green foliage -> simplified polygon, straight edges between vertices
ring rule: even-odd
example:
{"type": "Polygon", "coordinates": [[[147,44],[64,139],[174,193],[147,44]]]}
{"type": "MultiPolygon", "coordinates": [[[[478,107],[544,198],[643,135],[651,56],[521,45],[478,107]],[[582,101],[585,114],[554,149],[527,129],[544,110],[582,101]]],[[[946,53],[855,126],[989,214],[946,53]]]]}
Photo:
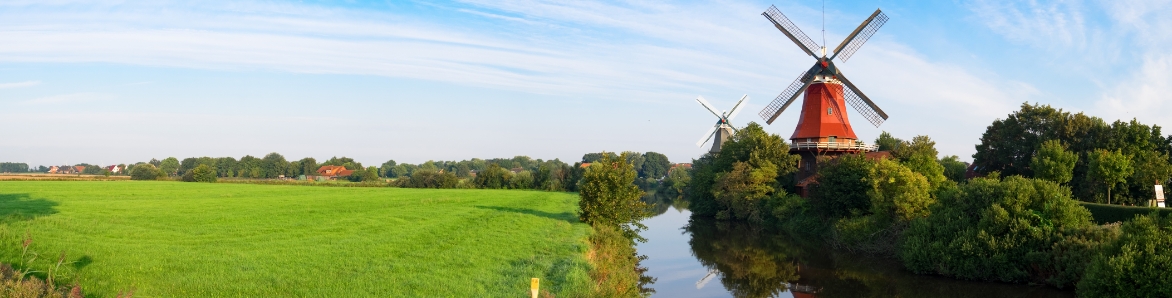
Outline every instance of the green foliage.
{"type": "Polygon", "coordinates": [[[215,170],[211,167],[207,165],[201,164],[193,169],[191,172],[193,175],[193,181],[198,182],[216,182],[217,178],[215,170]]]}
{"type": "Polygon", "coordinates": [[[774,179],[762,188],[755,185],[748,187],[765,191],[765,197],[774,198],[783,197],[782,179],[793,179],[789,174],[796,172],[799,156],[789,154],[788,143],[776,134],[769,134],[755,121],[736,133],[723,144],[720,152],[714,154],[709,153],[694,161],[690,188],[686,194],[690,202],[690,207],[695,215],[710,217],[729,215],[734,217],[738,214],[761,214],[761,211],[750,211],[743,209],[753,205],[757,206],[751,208],[763,208],[761,204],[740,204],[761,201],[756,192],[729,192],[727,186],[732,186],[727,182],[735,182],[725,179],[724,190],[718,189],[718,184],[726,174],[734,171],[737,163],[744,163],[739,173],[727,179],[740,179],[738,183],[750,181],[759,182],[759,176],[746,180],[748,173],[761,173],[762,168],[776,172],[770,176],[774,179]],[[736,199],[729,197],[718,199],[716,193],[727,195],[751,194],[756,197],[736,199]],[[738,204],[735,208],[731,203],[738,204]]]}
{"type": "Polygon", "coordinates": [[[1121,225],[1122,232],[1117,241],[1105,249],[1102,256],[1094,260],[1086,269],[1085,277],[1078,284],[1078,294],[1083,297],[1172,297],[1172,283],[1167,282],[1167,273],[1172,271],[1172,235],[1172,217],[1164,216],[1152,211],[1150,215],[1138,217],[1121,225]]]}
{"type": "Polygon", "coordinates": [[[1048,180],[1063,184],[1069,182],[1073,177],[1073,169],[1078,160],[1078,155],[1074,153],[1066,151],[1065,146],[1058,140],[1048,140],[1043,143],[1036,156],[1031,160],[1030,167],[1033,170],[1035,178],[1048,180]]]}
{"type": "Polygon", "coordinates": [[[868,194],[872,189],[872,184],[869,180],[870,174],[874,172],[875,162],[860,155],[844,155],[820,166],[818,183],[812,186],[810,190],[811,203],[817,213],[829,218],[840,218],[852,215],[863,215],[871,210],[871,202],[868,194]]]}
{"type": "Polygon", "coordinates": [[[897,149],[893,151],[893,156],[901,160],[906,160],[911,157],[916,156],[927,156],[933,161],[937,158],[938,152],[935,148],[935,142],[931,140],[928,136],[922,135],[913,138],[911,142],[904,141],[897,149]]]}
{"type": "Polygon", "coordinates": [[[712,192],[717,204],[723,206],[728,209],[719,211],[715,216],[716,219],[731,219],[744,220],[754,223],[762,223],[766,212],[761,208],[765,200],[774,195],[784,196],[784,190],[775,191],[772,186],[776,183],[777,173],[776,166],[767,162],[761,167],[754,167],[746,162],[735,162],[732,169],[727,172],[718,173],[716,182],[713,186],[712,192]]]}
{"type": "Polygon", "coordinates": [[[478,173],[473,182],[478,188],[491,189],[501,189],[508,188],[511,180],[512,173],[508,170],[501,167],[495,164],[492,164],[482,171],[478,173]]]}
{"type": "Polygon", "coordinates": [[[534,178],[532,172],[528,171],[520,171],[512,176],[509,180],[509,188],[514,189],[532,189],[534,184],[534,178]]]}
{"type": "Polygon", "coordinates": [[[1119,150],[1114,151],[1100,150],[1096,150],[1088,155],[1089,162],[1087,176],[1088,181],[1097,184],[1105,186],[1107,193],[1106,203],[1111,204],[1111,192],[1117,184],[1124,182],[1127,177],[1131,176],[1133,170],[1131,166],[1131,160],[1119,150]]]}
{"type": "Polygon", "coordinates": [[[592,263],[593,267],[590,273],[591,279],[597,282],[590,297],[645,297],[652,292],[644,286],[651,283],[655,280],[640,274],[647,269],[640,266],[640,261],[646,258],[639,256],[633,242],[622,233],[613,227],[604,225],[594,226],[594,233],[589,237],[593,254],[592,263]]]}
{"type": "Polygon", "coordinates": [[[154,166],[148,163],[141,163],[136,165],[131,169],[130,174],[132,180],[155,180],[161,177],[165,177],[162,171],[161,171],[154,166]]]}
{"type": "Polygon", "coordinates": [[[944,176],[951,181],[959,183],[965,181],[968,165],[964,162],[959,161],[959,157],[955,155],[943,157],[939,162],[944,168],[944,176]]]}
{"type": "MultiPolygon", "coordinates": [[[[1031,105],[1027,103],[1004,120],[994,121],[983,134],[974,157],[974,165],[980,173],[1000,172],[1003,176],[1020,175],[1031,177],[1035,175],[1029,163],[1046,140],[1058,140],[1067,145],[1067,150],[1083,157],[1093,155],[1096,150],[1118,151],[1139,161],[1139,155],[1161,154],[1165,157],[1172,153],[1172,136],[1163,136],[1160,126],[1140,124],[1135,118],[1128,122],[1119,121],[1109,124],[1102,119],[1088,116],[1081,113],[1074,114],[1045,105],[1031,105]]],[[[1086,201],[1102,201],[1103,184],[1088,178],[1090,158],[1079,158],[1074,167],[1073,177],[1068,184],[1077,198],[1086,201]]],[[[1127,203],[1140,203],[1149,198],[1152,181],[1142,175],[1133,175],[1129,177],[1127,193],[1119,195],[1127,203]]]]}
{"type": "Polygon", "coordinates": [[[397,186],[413,188],[458,188],[460,185],[460,179],[454,173],[446,172],[441,173],[434,170],[418,170],[409,177],[402,177],[396,180],[397,186]]]}
{"type": "Polygon", "coordinates": [[[381,181],[378,175],[378,169],[372,166],[365,169],[360,168],[352,172],[350,176],[347,177],[348,180],[352,182],[376,182],[381,181]]]}
{"type": "Polygon", "coordinates": [[[903,140],[893,137],[889,132],[883,131],[876,140],[875,143],[877,146],[879,151],[892,151],[890,152],[898,151],[903,144],[903,140]]]}
{"type": "Polygon", "coordinates": [[[1127,202],[1136,205],[1140,205],[1145,201],[1150,200],[1155,198],[1154,185],[1165,185],[1169,178],[1172,178],[1172,164],[1169,163],[1169,155],[1163,152],[1149,151],[1140,151],[1134,155],[1132,164],[1133,172],[1128,181],[1127,187],[1133,201],[1127,202]]]}
{"type": "MultiPolygon", "coordinates": [[[[1074,238],[1091,236],[1103,238],[1110,235],[1082,230],[1093,228],[1090,213],[1071,198],[1069,190],[1051,181],[1030,179],[1013,176],[1004,179],[976,178],[956,188],[946,189],[938,194],[939,203],[934,205],[926,218],[915,219],[904,233],[899,253],[904,265],[913,272],[937,274],[971,280],[985,280],[1009,282],[1042,282],[1063,286],[1078,278],[1082,271],[1071,264],[1088,262],[1098,244],[1080,245],[1074,238]],[[1068,243],[1059,247],[1054,243],[1068,243]],[[1084,259],[1071,259],[1079,256],[1084,259]]],[[[1093,243],[1102,243],[1103,239],[1095,238],[1093,243]]]]}
{"type": "Polygon", "coordinates": [[[678,197],[684,194],[685,190],[691,182],[691,178],[690,169],[686,167],[680,166],[681,167],[672,168],[668,173],[662,184],[660,186],[657,192],[673,197],[678,197]]]}
{"type": "Polygon", "coordinates": [[[174,157],[169,157],[159,162],[158,169],[165,175],[169,176],[176,175],[179,167],[179,160],[174,157]]]}
{"type": "Polygon", "coordinates": [[[925,154],[914,154],[903,160],[902,164],[912,171],[921,175],[926,179],[933,189],[940,187],[944,183],[949,180],[945,175],[945,169],[943,165],[932,156],[925,154]]]}
{"type": "Polygon", "coordinates": [[[660,178],[669,174],[668,171],[671,167],[671,163],[665,155],[655,152],[645,152],[644,157],[645,161],[640,172],[643,177],[660,178]]]}
{"type": "Polygon", "coordinates": [[[1107,224],[1128,221],[1140,215],[1146,215],[1152,212],[1157,212],[1164,216],[1172,216],[1172,209],[1168,208],[1141,207],[1137,206],[1126,206],[1094,203],[1084,202],[1080,202],[1081,205],[1090,211],[1095,222],[1099,224],[1107,224]]]}
{"type": "Polygon", "coordinates": [[[583,155],[582,162],[585,163],[592,163],[602,159],[604,156],[608,156],[613,159],[618,156],[611,152],[601,152],[599,153],[588,153],[583,155]]]}
{"type": "Polygon", "coordinates": [[[29,172],[30,167],[25,163],[0,162],[0,173],[20,173],[29,172]]]}
{"type": "Polygon", "coordinates": [[[648,216],[646,204],[640,200],[643,193],[633,182],[636,177],[636,172],[633,166],[628,163],[625,154],[617,158],[604,154],[601,158],[587,168],[579,185],[579,219],[593,226],[607,226],[618,230],[628,239],[644,240],[638,235],[638,231],[647,228],[638,221],[648,216]]]}

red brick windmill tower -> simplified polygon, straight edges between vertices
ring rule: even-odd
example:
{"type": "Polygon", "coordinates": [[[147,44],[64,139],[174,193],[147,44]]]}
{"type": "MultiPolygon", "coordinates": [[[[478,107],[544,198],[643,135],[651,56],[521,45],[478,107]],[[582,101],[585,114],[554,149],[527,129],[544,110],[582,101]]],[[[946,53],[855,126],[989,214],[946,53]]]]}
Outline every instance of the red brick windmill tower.
{"type": "Polygon", "coordinates": [[[768,19],[804,52],[817,59],[815,65],[803,73],[764,109],[759,114],[770,125],[800,94],[805,94],[797,127],[791,137],[791,152],[803,156],[797,178],[801,187],[805,179],[816,173],[819,156],[833,157],[844,154],[875,151],[875,146],[866,144],[858,140],[851,126],[844,108],[848,102],[865,118],[877,127],[889,117],[842,74],[832,61],[839,56],[845,62],[889,19],[878,9],[855,30],[835,49],[830,57],[826,57],[826,48],[818,45],[799,29],[772,5],[763,15],[768,19]],[[816,54],[815,49],[821,51],[821,58],[816,54]]]}

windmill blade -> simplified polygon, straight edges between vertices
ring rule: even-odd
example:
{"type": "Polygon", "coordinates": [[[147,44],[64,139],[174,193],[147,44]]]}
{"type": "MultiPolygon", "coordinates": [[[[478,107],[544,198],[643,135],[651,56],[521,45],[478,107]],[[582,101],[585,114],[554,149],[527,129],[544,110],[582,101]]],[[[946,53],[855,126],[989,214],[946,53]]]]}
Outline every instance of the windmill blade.
{"type": "Polygon", "coordinates": [[[724,117],[721,113],[705,100],[702,96],[698,96],[696,100],[703,106],[712,113],[719,118],[723,118],[724,117]]]}
{"type": "Polygon", "coordinates": [[[872,101],[864,94],[839,71],[836,78],[843,83],[847,87],[844,91],[844,98],[849,103],[865,118],[875,126],[879,127],[889,116],[883,111],[872,101]]]}
{"type": "Polygon", "coordinates": [[[702,148],[704,144],[708,142],[713,136],[718,128],[719,128],[719,124],[717,124],[717,125],[713,127],[708,131],[705,134],[702,138],[697,144],[697,146],[702,148]]]}
{"type": "Polygon", "coordinates": [[[842,61],[846,61],[878,30],[885,24],[889,18],[878,9],[855,30],[835,49],[831,60],[840,55],[843,56],[842,61]]]}
{"type": "Polygon", "coordinates": [[[728,115],[727,120],[731,120],[735,118],[736,116],[744,106],[744,102],[746,102],[748,98],[747,94],[746,94],[742,96],[742,97],[736,104],[732,109],[730,114],[728,115]]]}
{"type": "Polygon", "coordinates": [[[809,70],[803,73],[758,114],[769,125],[804,91],[808,88],[815,78],[814,74],[816,74],[820,65],[815,65],[809,70]]]}
{"type": "Polygon", "coordinates": [[[771,5],[771,7],[761,14],[770,20],[773,24],[796,44],[805,52],[811,56],[817,57],[813,49],[820,49],[821,47],[805,34],[776,8],[775,6],[771,5]]]}

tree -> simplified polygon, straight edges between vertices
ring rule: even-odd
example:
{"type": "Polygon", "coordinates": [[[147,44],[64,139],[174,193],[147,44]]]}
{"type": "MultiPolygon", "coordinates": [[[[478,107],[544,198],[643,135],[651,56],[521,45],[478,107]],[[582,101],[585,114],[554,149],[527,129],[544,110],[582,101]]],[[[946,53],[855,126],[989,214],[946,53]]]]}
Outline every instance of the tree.
{"type": "Polygon", "coordinates": [[[261,164],[260,166],[263,172],[262,178],[276,178],[281,175],[285,175],[289,165],[285,158],[280,154],[275,152],[271,152],[261,159],[261,164]]]}
{"type": "Polygon", "coordinates": [[[676,196],[682,195],[684,193],[685,189],[691,181],[691,176],[688,168],[681,166],[670,169],[661,187],[665,192],[670,192],[671,195],[676,196]]]}
{"type": "Polygon", "coordinates": [[[613,153],[609,152],[602,152],[598,153],[588,153],[583,156],[582,162],[585,163],[592,163],[602,159],[603,156],[606,155],[612,158],[616,157],[617,156],[613,153]]]}
{"type": "Polygon", "coordinates": [[[1155,197],[1153,185],[1157,184],[1165,184],[1172,175],[1172,165],[1169,164],[1169,155],[1165,153],[1149,150],[1137,152],[1133,158],[1133,173],[1128,180],[1128,186],[1133,198],[1147,200],[1155,197]]]}
{"type": "Polygon", "coordinates": [[[1126,178],[1132,174],[1131,159],[1127,156],[1122,154],[1121,150],[1109,151],[1100,149],[1089,154],[1089,168],[1087,177],[1092,183],[1096,182],[1104,185],[1107,189],[1107,203],[1110,204],[1112,197],[1111,192],[1116,184],[1124,182],[1126,178]]]}
{"type": "Polygon", "coordinates": [[[906,160],[913,156],[926,156],[935,161],[939,152],[935,148],[935,142],[930,139],[930,137],[924,135],[920,135],[913,138],[911,142],[905,141],[892,152],[893,156],[901,160],[906,160]]]}
{"type": "Polygon", "coordinates": [[[300,168],[300,173],[298,174],[305,175],[315,175],[319,167],[315,159],[311,157],[306,157],[298,161],[300,168]]]}
{"type": "Polygon", "coordinates": [[[206,182],[211,183],[217,181],[217,175],[216,170],[212,167],[205,164],[201,164],[192,169],[183,175],[183,181],[192,182],[206,182]]]}
{"type": "Polygon", "coordinates": [[[216,159],[215,166],[218,176],[223,177],[232,177],[237,163],[236,159],[231,157],[224,157],[216,159]]]}
{"type": "Polygon", "coordinates": [[[625,151],[621,154],[627,157],[627,162],[632,165],[637,172],[638,177],[646,177],[641,171],[643,167],[646,160],[644,156],[640,153],[631,151],[625,151]]]}
{"type": "Polygon", "coordinates": [[[671,163],[665,155],[655,152],[648,152],[643,155],[645,160],[642,167],[641,173],[643,177],[658,178],[666,177],[671,166],[671,163]]]}
{"type": "Polygon", "coordinates": [[[534,184],[534,178],[531,171],[524,170],[517,173],[512,176],[509,182],[511,189],[532,189],[534,184]]]}
{"type": "Polygon", "coordinates": [[[383,163],[380,167],[380,176],[383,177],[394,177],[393,174],[392,170],[397,164],[397,162],[393,160],[387,160],[389,161],[383,163]]]}
{"type": "Polygon", "coordinates": [[[1078,160],[1078,155],[1072,152],[1066,151],[1065,146],[1058,140],[1048,140],[1043,143],[1037,154],[1032,160],[1030,166],[1035,178],[1048,180],[1063,184],[1069,182],[1073,177],[1073,169],[1078,160]]]}
{"type": "Polygon", "coordinates": [[[968,164],[964,162],[959,161],[959,157],[955,155],[943,157],[939,162],[944,168],[944,176],[957,183],[965,181],[968,164]]]}
{"type": "Polygon", "coordinates": [[[762,223],[764,219],[762,204],[766,199],[773,195],[775,190],[772,186],[776,181],[777,173],[776,166],[771,163],[767,163],[757,168],[746,162],[735,162],[731,171],[719,173],[716,182],[713,186],[712,193],[717,203],[728,208],[717,212],[715,218],[720,220],[729,219],[745,220],[754,223],[762,223]]]}
{"type": "Polygon", "coordinates": [[[179,160],[174,157],[169,157],[160,162],[157,168],[165,174],[165,175],[172,176],[177,174],[177,171],[180,165],[179,160]]]}
{"type": "Polygon", "coordinates": [[[719,178],[725,173],[733,171],[737,162],[745,162],[754,169],[771,168],[776,171],[775,182],[768,186],[772,189],[769,198],[784,196],[784,191],[781,187],[783,180],[789,181],[793,178],[789,174],[796,172],[800,156],[789,154],[788,143],[776,134],[768,134],[758,123],[752,122],[723,143],[721,152],[706,154],[694,162],[690,189],[686,194],[690,202],[690,208],[696,215],[712,217],[723,211],[729,211],[728,200],[717,200],[713,191],[719,178]]]}
{"type": "Polygon", "coordinates": [[[473,182],[478,188],[493,189],[500,189],[507,188],[511,179],[512,173],[508,170],[501,167],[495,164],[491,164],[484,170],[477,174],[477,175],[473,182]]]}
{"type": "Polygon", "coordinates": [[[647,229],[639,221],[648,216],[647,205],[640,199],[643,193],[633,182],[637,175],[632,165],[628,163],[626,155],[615,158],[610,155],[604,154],[601,158],[587,168],[580,183],[579,219],[593,226],[602,226],[614,228],[620,231],[625,238],[646,241],[638,235],[639,230],[647,229]]]}
{"type": "Polygon", "coordinates": [[[879,151],[888,151],[893,152],[898,150],[903,144],[903,140],[893,137],[889,132],[883,131],[880,135],[875,142],[877,146],[879,151]]]}
{"type": "Polygon", "coordinates": [[[0,164],[0,172],[7,173],[19,173],[28,172],[30,168],[26,163],[18,163],[4,162],[0,164]]]}
{"type": "Polygon", "coordinates": [[[348,175],[348,180],[354,182],[371,182],[380,180],[378,174],[378,169],[372,166],[365,169],[358,169],[353,171],[349,177],[348,175]]]}
{"type": "Polygon", "coordinates": [[[132,180],[154,180],[163,175],[161,171],[154,166],[148,163],[141,163],[136,165],[132,168],[130,172],[132,180]]]}

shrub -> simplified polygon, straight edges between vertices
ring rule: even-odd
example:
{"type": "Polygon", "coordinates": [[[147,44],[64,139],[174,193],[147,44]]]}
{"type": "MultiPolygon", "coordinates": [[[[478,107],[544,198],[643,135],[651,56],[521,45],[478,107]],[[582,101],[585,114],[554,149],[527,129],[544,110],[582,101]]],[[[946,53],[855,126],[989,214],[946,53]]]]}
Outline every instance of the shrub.
{"type": "Polygon", "coordinates": [[[460,179],[453,173],[448,172],[440,173],[439,171],[428,169],[417,170],[408,177],[399,178],[396,182],[398,186],[402,187],[417,188],[457,188],[460,183],[460,179]]]}
{"type": "Polygon", "coordinates": [[[1044,282],[1062,287],[1082,274],[1073,263],[1086,263],[1111,233],[1093,231],[1090,213],[1071,198],[1070,190],[1054,182],[1013,176],[1000,180],[989,178],[978,178],[956,188],[947,189],[938,193],[939,204],[933,205],[929,217],[913,220],[904,234],[899,253],[904,265],[913,272],[937,274],[965,279],[1011,282],[1044,282]]]}
{"type": "Polygon", "coordinates": [[[1172,215],[1172,209],[1147,207],[1112,205],[1084,202],[1080,202],[1081,205],[1090,211],[1095,222],[1099,224],[1105,224],[1117,222],[1124,222],[1133,219],[1139,215],[1145,215],[1153,212],[1157,212],[1164,216],[1172,215]]]}
{"type": "Polygon", "coordinates": [[[646,228],[638,221],[648,216],[647,205],[641,199],[643,192],[633,183],[636,178],[636,172],[624,155],[614,159],[611,155],[603,154],[601,158],[588,167],[580,183],[579,219],[593,226],[608,226],[616,229],[629,239],[644,239],[638,236],[638,231],[646,228]]]}
{"type": "Polygon", "coordinates": [[[511,179],[512,173],[508,170],[501,167],[495,164],[491,164],[484,170],[478,173],[474,180],[474,184],[479,188],[492,189],[500,189],[507,188],[511,179]]]}
{"type": "Polygon", "coordinates": [[[217,179],[216,170],[205,164],[201,164],[192,170],[188,172],[193,174],[193,181],[198,182],[216,182],[217,179]]]}
{"type": "Polygon", "coordinates": [[[1121,228],[1122,232],[1117,241],[1104,250],[1103,255],[1093,261],[1086,270],[1085,276],[1078,284],[1078,295],[1085,297],[1172,297],[1172,283],[1166,281],[1167,272],[1172,271],[1172,231],[1172,217],[1163,216],[1155,211],[1146,216],[1137,216],[1134,220],[1123,223],[1121,228]]]}
{"type": "Polygon", "coordinates": [[[695,215],[709,217],[733,215],[759,214],[763,212],[746,210],[745,208],[763,208],[764,204],[752,203],[764,197],[773,198],[784,196],[783,180],[792,180],[790,174],[796,171],[800,156],[790,154],[787,142],[777,135],[767,133],[758,123],[751,123],[731,137],[722,147],[720,152],[707,154],[695,161],[689,188],[686,195],[690,202],[690,208],[695,215]],[[729,193],[731,183],[747,183],[751,181],[753,185],[743,185],[743,189],[729,193]],[[763,180],[766,170],[773,171],[771,181],[763,180]],[[749,198],[735,198],[736,195],[751,195],[757,197],[749,198]],[[717,199],[717,193],[724,194],[724,198],[717,199]],[[742,163],[740,170],[736,168],[738,163],[742,163]]]}
{"type": "Polygon", "coordinates": [[[513,175],[509,181],[510,189],[532,189],[534,182],[534,178],[531,171],[524,170],[517,173],[513,175]]]}
{"type": "Polygon", "coordinates": [[[360,168],[353,171],[350,176],[347,177],[348,180],[352,182],[373,182],[380,181],[377,168],[372,166],[365,169],[360,168]]]}
{"type": "Polygon", "coordinates": [[[155,180],[164,174],[154,166],[147,163],[143,163],[134,166],[131,171],[131,180],[155,180]]]}

